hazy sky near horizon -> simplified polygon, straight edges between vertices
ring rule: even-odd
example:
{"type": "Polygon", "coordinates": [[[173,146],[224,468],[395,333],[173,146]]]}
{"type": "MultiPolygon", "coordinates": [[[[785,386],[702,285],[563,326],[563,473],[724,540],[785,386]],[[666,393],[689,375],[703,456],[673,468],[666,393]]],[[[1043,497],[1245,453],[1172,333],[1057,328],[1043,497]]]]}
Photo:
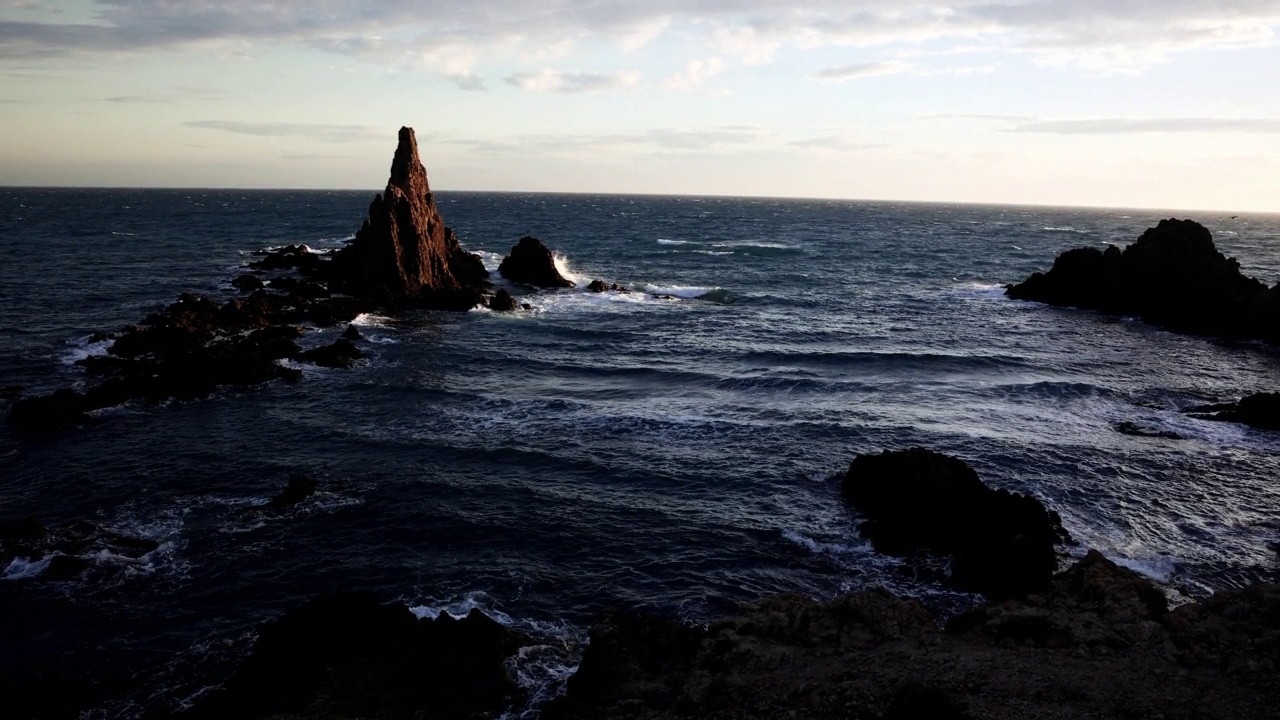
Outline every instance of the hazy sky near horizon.
{"type": "Polygon", "coordinates": [[[997,0],[780,2],[776,0],[639,1],[343,0],[0,0],[0,185],[378,188],[384,184],[399,125],[414,126],[434,189],[755,195],[1280,211],[1280,0],[997,0]]]}

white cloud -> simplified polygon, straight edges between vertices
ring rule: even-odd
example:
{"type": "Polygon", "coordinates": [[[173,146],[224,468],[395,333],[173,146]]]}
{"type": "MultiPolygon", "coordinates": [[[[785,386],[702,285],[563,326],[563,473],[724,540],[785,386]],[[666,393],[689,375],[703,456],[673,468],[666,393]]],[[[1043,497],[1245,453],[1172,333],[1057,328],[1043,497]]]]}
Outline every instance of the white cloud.
{"type": "Polygon", "coordinates": [[[608,73],[567,72],[550,69],[543,69],[535,72],[524,72],[516,73],[505,78],[505,82],[516,87],[538,93],[562,93],[566,94],[623,89],[634,87],[641,76],[635,71],[608,73]]]}
{"type": "Polygon", "coordinates": [[[387,130],[358,125],[294,123],[286,122],[264,122],[217,120],[196,120],[183,123],[187,127],[222,131],[237,134],[264,137],[297,137],[331,143],[346,143],[382,139],[388,135],[387,130]]]}
{"type": "Polygon", "coordinates": [[[914,66],[900,61],[888,61],[886,62],[869,62],[826,68],[815,73],[813,77],[820,82],[827,83],[839,83],[854,79],[900,74],[912,70],[914,66]]]}
{"type": "Polygon", "coordinates": [[[1008,128],[1012,132],[1057,134],[1062,135],[1106,135],[1160,133],[1256,133],[1271,134],[1280,133],[1280,118],[1224,118],[1202,117],[1173,117],[1169,118],[1105,118],[1026,121],[1008,128]]]}
{"type": "Polygon", "coordinates": [[[669,88],[680,90],[688,90],[698,87],[706,80],[722,73],[725,68],[724,62],[716,56],[704,59],[695,59],[687,61],[683,70],[668,79],[667,84],[669,88]]]}
{"type": "Polygon", "coordinates": [[[1280,23],[1280,0],[1167,0],[1158,3],[1145,0],[822,0],[800,4],[778,0],[719,0],[709,3],[652,0],[642,3],[606,3],[577,0],[471,0],[465,3],[442,0],[188,0],[96,0],[91,20],[34,22],[20,9],[38,5],[20,0],[0,7],[0,57],[45,58],[92,52],[125,53],[222,41],[307,43],[321,49],[399,63],[407,53],[421,55],[420,66],[445,73],[470,73],[478,58],[519,38],[516,53],[525,52],[535,64],[549,61],[569,43],[601,41],[629,53],[671,36],[701,46],[693,52],[741,59],[746,64],[770,63],[784,48],[911,46],[941,41],[1001,51],[1013,50],[1030,54],[1037,62],[1099,71],[1140,70],[1188,49],[1233,48],[1275,44],[1280,23]]]}

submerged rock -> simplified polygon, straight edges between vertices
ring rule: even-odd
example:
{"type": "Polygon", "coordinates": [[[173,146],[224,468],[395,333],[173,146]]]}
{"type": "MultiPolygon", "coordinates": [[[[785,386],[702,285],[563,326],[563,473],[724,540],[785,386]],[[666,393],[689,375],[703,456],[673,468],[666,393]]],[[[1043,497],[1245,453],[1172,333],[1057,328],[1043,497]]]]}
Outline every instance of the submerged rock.
{"type": "Polygon", "coordinates": [[[563,287],[568,288],[575,287],[575,283],[563,277],[556,266],[554,254],[539,239],[526,235],[513,246],[510,253],[500,264],[499,273],[509,281],[545,288],[563,287]]]}
{"type": "Polygon", "coordinates": [[[349,368],[353,366],[355,361],[363,356],[363,352],[344,336],[329,345],[297,354],[297,359],[325,367],[338,368],[349,368]]]}
{"type": "Polygon", "coordinates": [[[272,510],[281,510],[298,504],[304,501],[316,492],[318,488],[318,483],[315,479],[305,475],[293,475],[288,480],[287,486],[278,494],[271,499],[269,506],[272,510]]]}
{"type": "Polygon", "coordinates": [[[1272,392],[1261,392],[1242,398],[1239,402],[1195,407],[1183,411],[1189,414],[1204,419],[1242,423],[1261,429],[1270,430],[1280,430],[1280,393],[1272,392]]]}
{"type": "Polygon", "coordinates": [[[1078,307],[1117,315],[1136,316],[1150,323],[1180,332],[1234,339],[1257,339],[1280,342],[1280,283],[1272,289],[1240,272],[1238,262],[1219,253],[1207,228],[1193,221],[1169,219],[1146,231],[1138,240],[1123,250],[1111,245],[1104,251],[1094,248],[1080,248],[1061,253],[1048,273],[1036,273],[1023,282],[1006,288],[1009,297],[1061,306],[1078,307]]]}
{"type": "Polygon", "coordinates": [[[245,292],[251,292],[265,288],[264,282],[257,276],[250,274],[242,274],[230,282],[231,284],[238,289],[245,292]]]}
{"type": "Polygon", "coordinates": [[[993,490],[984,485],[973,470],[961,460],[923,448],[885,452],[878,455],[859,455],[853,460],[840,488],[845,499],[867,518],[857,529],[880,552],[905,557],[921,552],[951,556],[950,584],[961,590],[977,592],[996,598],[1019,596],[1045,589],[1057,567],[1056,544],[1067,539],[1058,517],[1033,498],[1004,490],[993,490]]]}
{"type": "Polygon", "coordinates": [[[1116,431],[1123,434],[1140,437],[1145,437],[1165,439],[1186,439],[1174,432],[1146,426],[1130,421],[1122,421],[1112,426],[1116,431]]]}
{"type": "Polygon", "coordinates": [[[180,715],[185,718],[262,718],[280,716],[319,718],[453,718],[494,717],[523,699],[523,693],[504,664],[530,639],[495,622],[477,610],[459,621],[444,613],[435,619],[418,619],[402,604],[381,605],[373,595],[344,593],[319,597],[262,626],[253,650],[221,689],[201,697],[190,710],[180,715]]]}
{"type": "Polygon", "coordinates": [[[363,340],[364,339],[358,328],[353,324],[349,324],[341,337],[352,342],[363,340]]]}
{"type": "Polygon", "coordinates": [[[453,310],[466,310],[481,301],[481,286],[487,274],[479,258],[462,250],[452,230],[444,224],[429,187],[426,172],[420,160],[414,130],[402,126],[386,189],[370,205],[367,219],[351,243],[335,254],[333,274],[347,292],[388,303],[407,302],[422,306],[453,310]]]}

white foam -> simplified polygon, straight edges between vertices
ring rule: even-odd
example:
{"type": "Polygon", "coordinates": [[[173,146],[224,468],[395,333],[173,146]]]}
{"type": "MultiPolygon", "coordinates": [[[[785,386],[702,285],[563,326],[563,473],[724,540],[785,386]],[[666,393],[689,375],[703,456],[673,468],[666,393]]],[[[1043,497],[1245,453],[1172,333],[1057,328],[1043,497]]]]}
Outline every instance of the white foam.
{"type": "Polygon", "coordinates": [[[69,350],[63,355],[61,362],[66,365],[73,365],[77,362],[93,356],[102,356],[107,354],[109,349],[114,344],[114,339],[106,339],[95,342],[90,342],[90,336],[84,336],[72,342],[69,350]]]}
{"type": "Polygon", "coordinates": [[[687,299],[694,299],[699,298],[720,290],[722,289],[718,287],[684,286],[661,286],[646,284],[643,288],[646,293],[654,295],[677,297],[687,299]]]}
{"type": "Polygon", "coordinates": [[[657,239],[657,244],[668,245],[681,245],[690,244],[690,241],[661,238],[657,239]]]}
{"type": "Polygon", "coordinates": [[[702,254],[713,256],[719,256],[732,255],[736,253],[733,251],[724,251],[702,250],[694,250],[693,253],[702,254]]]}
{"type": "Polygon", "coordinates": [[[554,256],[554,263],[556,268],[560,275],[578,285],[583,285],[587,280],[581,276],[573,272],[569,266],[567,258],[557,253],[554,256]]]}
{"type": "Polygon", "coordinates": [[[35,577],[42,573],[50,564],[52,556],[32,561],[28,558],[14,558],[0,575],[0,581],[7,580],[20,580],[35,577]]]}
{"type": "Polygon", "coordinates": [[[840,543],[819,541],[811,538],[799,531],[793,530],[784,530],[782,534],[785,539],[807,549],[814,554],[841,555],[850,554],[859,554],[871,552],[868,543],[840,543]]]}
{"type": "Polygon", "coordinates": [[[1089,230],[1082,230],[1069,226],[1065,226],[1061,227],[1042,227],[1042,231],[1049,232],[1071,233],[1080,234],[1087,234],[1089,230]]]}
{"type": "Polygon", "coordinates": [[[1126,557],[1115,554],[1107,554],[1107,557],[1117,564],[1162,584],[1170,584],[1176,572],[1176,560],[1170,556],[1162,555],[1156,555],[1148,557],[1126,557]]]}
{"type": "Polygon", "coordinates": [[[350,324],[360,327],[384,327],[392,323],[392,318],[371,313],[361,313],[352,320],[350,324]]]}

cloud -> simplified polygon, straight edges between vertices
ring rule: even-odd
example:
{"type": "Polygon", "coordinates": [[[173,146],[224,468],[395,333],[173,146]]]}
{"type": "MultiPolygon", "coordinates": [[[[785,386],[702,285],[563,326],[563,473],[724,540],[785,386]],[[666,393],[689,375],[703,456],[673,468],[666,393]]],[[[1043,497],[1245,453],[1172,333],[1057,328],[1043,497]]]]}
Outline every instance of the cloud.
{"type": "Polygon", "coordinates": [[[1233,118],[1178,117],[1141,119],[1129,118],[1111,118],[1052,120],[1035,120],[1013,125],[1007,131],[1025,133],[1043,133],[1063,135],[1120,135],[1154,133],[1256,133],[1269,134],[1280,133],[1280,119],[1266,118],[1233,118]]]}
{"type": "Polygon", "coordinates": [[[704,128],[659,128],[633,133],[593,134],[529,134],[500,139],[487,139],[483,140],[459,138],[446,141],[474,152],[488,154],[523,154],[612,155],[622,150],[652,153],[679,154],[717,152],[732,148],[741,149],[768,143],[772,140],[772,134],[752,126],[729,125],[704,128]]]}
{"type": "Polygon", "coordinates": [[[668,79],[667,86],[673,89],[682,90],[690,90],[700,85],[706,80],[722,73],[725,68],[724,62],[717,57],[711,57],[704,59],[695,59],[687,61],[684,69],[668,79]]]}
{"type": "Polygon", "coordinates": [[[955,42],[992,51],[1028,53],[1036,62],[1095,70],[1140,69],[1196,47],[1234,48],[1276,43],[1280,19],[1280,0],[1166,0],[1158,3],[1145,0],[812,0],[801,5],[780,0],[722,0],[694,3],[675,0],[617,3],[551,0],[531,4],[522,0],[320,0],[183,0],[95,0],[89,19],[77,22],[33,21],[13,7],[44,7],[20,0],[0,9],[0,57],[49,58],[82,53],[126,53],[230,41],[294,43],[384,62],[415,62],[429,70],[455,74],[470,74],[474,61],[499,48],[514,48],[515,55],[565,43],[604,41],[626,54],[669,38],[697,43],[707,55],[737,58],[748,64],[770,63],[782,48],[916,46],[928,42],[955,42]]]}
{"type": "Polygon", "coordinates": [[[859,78],[874,77],[900,74],[912,69],[912,65],[898,61],[890,61],[886,62],[870,62],[826,68],[815,73],[813,77],[820,82],[827,83],[838,83],[859,78]]]}
{"type": "Polygon", "coordinates": [[[193,128],[215,130],[236,134],[263,137],[297,137],[331,143],[346,143],[385,138],[389,133],[369,126],[278,122],[256,122],[221,120],[196,120],[184,122],[185,126],[193,128]]]}
{"type": "Polygon", "coordinates": [[[455,74],[448,77],[455,85],[460,90],[468,92],[487,92],[488,88],[483,78],[476,74],[455,74]]]}
{"type": "Polygon", "coordinates": [[[544,69],[536,72],[521,72],[508,76],[503,80],[508,84],[529,91],[541,93],[562,93],[567,94],[624,89],[634,86],[640,78],[639,72],[629,71],[605,74],[580,72],[566,72],[549,69],[544,69]]]}
{"type": "Polygon", "coordinates": [[[815,154],[824,155],[854,152],[888,147],[884,144],[863,142],[844,135],[829,135],[790,142],[789,146],[815,154]]]}

